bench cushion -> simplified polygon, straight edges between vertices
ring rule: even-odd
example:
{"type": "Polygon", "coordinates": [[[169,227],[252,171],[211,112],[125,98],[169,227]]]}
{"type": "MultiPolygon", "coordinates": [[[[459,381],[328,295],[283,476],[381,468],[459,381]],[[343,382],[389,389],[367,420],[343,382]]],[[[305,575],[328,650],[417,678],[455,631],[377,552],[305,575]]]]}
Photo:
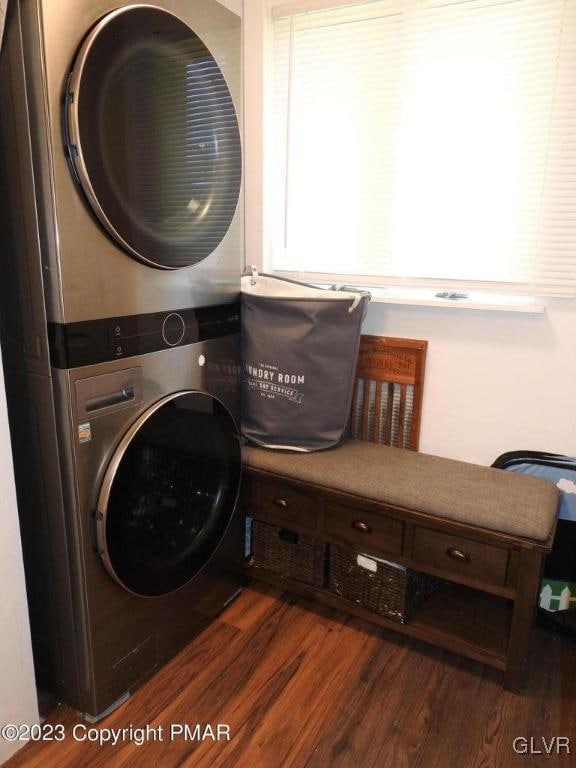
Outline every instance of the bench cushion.
{"type": "Polygon", "coordinates": [[[379,502],[525,538],[546,541],[550,536],[556,519],[560,496],[558,489],[548,481],[511,472],[362,441],[351,440],[334,449],[312,453],[290,453],[246,446],[242,451],[245,465],[292,479],[372,499],[379,502]]]}

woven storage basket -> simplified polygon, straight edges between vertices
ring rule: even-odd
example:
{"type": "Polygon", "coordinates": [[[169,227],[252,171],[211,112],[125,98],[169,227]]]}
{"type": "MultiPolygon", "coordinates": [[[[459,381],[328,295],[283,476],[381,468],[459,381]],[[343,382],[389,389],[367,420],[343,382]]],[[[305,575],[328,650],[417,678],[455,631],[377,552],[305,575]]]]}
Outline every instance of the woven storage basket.
{"type": "Polygon", "coordinates": [[[325,582],[326,542],[253,519],[252,530],[252,566],[259,567],[276,573],[284,577],[296,580],[317,587],[323,587],[325,582]]]}
{"type": "Polygon", "coordinates": [[[330,591],[348,600],[359,604],[374,612],[404,624],[428,595],[436,589],[439,583],[438,578],[384,560],[351,552],[336,546],[331,546],[329,557],[329,587],[330,591]]]}

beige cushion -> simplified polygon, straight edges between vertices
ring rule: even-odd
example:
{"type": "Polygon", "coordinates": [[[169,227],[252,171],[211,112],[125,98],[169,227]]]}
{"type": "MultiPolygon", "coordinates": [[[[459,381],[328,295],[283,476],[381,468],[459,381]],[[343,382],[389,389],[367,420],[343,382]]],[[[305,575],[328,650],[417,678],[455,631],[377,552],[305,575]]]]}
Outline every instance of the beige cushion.
{"type": "Polygon", "coordinates": [[[560,495],[555,486],[547,481],[515,473],[362,441],[351,440],[333,450],[305,454],[244,447],[243,458],[245,465],[278,474],[284,477],[306,482],[464,523],[541,541],[548,540],[556,518],[560,495]]]}

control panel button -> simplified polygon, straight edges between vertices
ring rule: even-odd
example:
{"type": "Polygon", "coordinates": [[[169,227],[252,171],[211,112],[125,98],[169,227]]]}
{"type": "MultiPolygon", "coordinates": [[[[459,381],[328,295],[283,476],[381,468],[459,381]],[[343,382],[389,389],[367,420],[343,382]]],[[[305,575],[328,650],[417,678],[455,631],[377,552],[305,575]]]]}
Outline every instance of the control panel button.
{"type": "Polygon", "coordinates": [[[180,343],[184,336],[186,328],[185,323],[181,315],[177,313],[171,313],[165,317],[162,326],[162,336],[166,344],[170,346],[174,346],[180,343]]]}
{"type": "Polygon", "coordinates": [[[118,343],[122,343],[123,339],[135,336],[137,333],[137,318],[131,317],[118,317],[106,321],[108,328],[109,343],[113,349],[118,343]]]}

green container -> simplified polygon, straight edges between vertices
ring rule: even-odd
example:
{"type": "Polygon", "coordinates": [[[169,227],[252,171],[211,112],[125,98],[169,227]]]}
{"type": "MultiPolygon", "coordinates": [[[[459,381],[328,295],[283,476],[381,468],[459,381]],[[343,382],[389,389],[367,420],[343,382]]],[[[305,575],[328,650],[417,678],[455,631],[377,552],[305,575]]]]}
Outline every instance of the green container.
{"type": "Polygon", "coordinates": [[[552,580],[546,578],[542,580],[539,603],[541,608],[550,612],[572,609],[576,609],[576,582],[552,580]]]}

